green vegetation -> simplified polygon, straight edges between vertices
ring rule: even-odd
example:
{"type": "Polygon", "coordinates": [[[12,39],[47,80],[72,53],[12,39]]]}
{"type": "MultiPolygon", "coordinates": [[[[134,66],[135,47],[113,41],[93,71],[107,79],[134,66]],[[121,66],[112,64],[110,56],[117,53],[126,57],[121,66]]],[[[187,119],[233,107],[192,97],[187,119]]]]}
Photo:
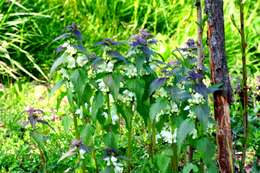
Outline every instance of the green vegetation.
{"type": "MultiPolygon", "coordinates": [[[[116,172],[138,173],[147,172],[161,173],[180,172],[218,172],[216,132],[217,125],[214,119],[214,105],[212,93],[223,89],[221,84],[211,85],[210,78],[209,52],[207,46],[207,17],[203,12],[203,43],[205,59],[203,74],[197,73],[196,67],[197,57],[195,42],[197,38],[197,21],[195,0],[21,0],[0,0],[0,154],[0,172],[116,172]]],[[[260,86],[260,17],[259,13],[260,1],[246,0],[244,4],[247,75],[248,97],[248,138],[244,139],[242,58],[241,50],[239,1],[224,1],[225,35],[227,60],[233,93],[233,101],[230,107],[230,112],[233,142],[234,166],[238,171],[260,172],[260,118],[259,92],[260,86]],[[243,158],[246,142],[246,158],[243,166],[243,158]]]]}

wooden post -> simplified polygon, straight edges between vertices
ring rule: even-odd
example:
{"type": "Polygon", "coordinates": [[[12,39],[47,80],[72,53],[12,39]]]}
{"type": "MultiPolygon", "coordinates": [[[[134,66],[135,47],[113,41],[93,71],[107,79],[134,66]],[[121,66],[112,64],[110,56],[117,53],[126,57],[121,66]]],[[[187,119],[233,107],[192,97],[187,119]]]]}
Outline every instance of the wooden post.
{"type": "Polygon", "coordinates": [[[232,144],[232,139],[230,123],[230,112],[229,108],[232,98],[232,94],[229,78],[227,66],[227,62],[225,52],[225,43],[224,28],[223,5],[223,0],[205,0],[205,10],[208,17],[208,44],[210,52],[210,58],[211,80],[212,84],[223,84],[222,89],[214,93],[214,112],[215,118],[217,122],[217,132],[216,136],[218,149],[218,162],[221,173],[234,173],[233,167],[232,144]]]}

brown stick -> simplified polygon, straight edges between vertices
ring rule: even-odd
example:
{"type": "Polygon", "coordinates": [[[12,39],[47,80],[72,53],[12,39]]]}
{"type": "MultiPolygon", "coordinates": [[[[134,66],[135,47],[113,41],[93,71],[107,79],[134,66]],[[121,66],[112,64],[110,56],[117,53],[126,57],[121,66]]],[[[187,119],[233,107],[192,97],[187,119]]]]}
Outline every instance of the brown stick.
{"type": "Polygon", "coordinates": [[[246,44],[244,28],[244,5],[242,1],[243,0],[240,0],[240,26],[241,44],[242,60],[242,64],[243,82],[243,104],[243,115],[244,133],[244,139],[243,148],[242,163],[243,168],[245,165],[246,153],[247,147],[248,129],[248,101],[247,78],[246,59],[246,44]]]}
{"type": "Polygon", "coordinates": [[[225,52],[224,20],[223,13],[223,0],[205,0],[205,10],[208,16],[208,44],[210,51],[210,58],[211,78],[211,82],[214,84],[223,83],[223,88],[219,91],[214,92],[214,110],[215,118],[217,122],[217,134],[216,136],[218,148],[218,159],[220,171],[223,173],[234,173],[233,167],[232,144],[232,139],[230,123],[230,117],[229,106],[232,100],[231,96],[231,88],[228,74],[227,63],[225,52]]]}
{"type": "Polygon", "coordinates": [[[203,38],[202,40],[203,36],[202,19],[201,0],[196,0],[197,14],[197,34],[198,38],[197,43],[197,47],[198,59],[197,68],[200,73],[202,73],[204,65],[204,61],[203,44],[202,42],[203,38]]]}

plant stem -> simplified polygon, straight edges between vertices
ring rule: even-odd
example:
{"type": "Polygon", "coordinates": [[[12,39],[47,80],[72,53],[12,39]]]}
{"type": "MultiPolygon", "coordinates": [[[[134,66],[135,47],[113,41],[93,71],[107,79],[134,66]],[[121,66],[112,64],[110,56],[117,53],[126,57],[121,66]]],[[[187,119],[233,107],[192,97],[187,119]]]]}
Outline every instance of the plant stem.
{"type": "Polygon", "coordinates": [[[96,173],[99,173],[98,162],[97,163],[96,153],[96,149],[94,149],[93,152],[93,157],[95,164],[96,169],[95,170],[96,173]]]}
{"type": "Polygon", "coordinates": [[[172,145],[172,149],[173,153],[172,158],[172,172],[177,173],[178,171],[178,157],[177,148],[177,144],[173,142],[172,145]]]}
{"type": "Polygon", "coordinates": [[[129,122],[128,137],[128,148],[127,153],[128,159],[127,172],[129,173],[131,172],[132,156],[132,117],[129,117],[129,122]]]}
{"type": "Polygon", "coordinates": [[[197,67],[198,71],[202,74],[203,73],[204,61],[203,44],[203,38],[202,38],[203,36],[202,17],[201,0],[196,0],[196,5],[195,3],[197,10],[197,34],[198,38],[197,43],[197,48],[198,58],[197,67]]]}
{"type": "Polygon", "coordinates": [[[246,46],[247,46],[245,38],[244,25],[244,5],[242,0],[240,0],[240,23],[241,29],[240,27],[241,44],[242,60],[242,64],[243,82],[243,116],[244,132],[244,136],[243,151],[242,160],[242,164],[243,168],[245,166],[246,154],[247,147],[248,129],[248,101],[247,82],[247,78],[246,59],[246,46]]]}
{"type": "Polygon", "coordinates": [[[80,139],[80,134],[78,129],[77,116],[75,115],[73,115],[73,119],[75,131],[75,135],[76,139],[80,140],[78,139],[80,139]]]}

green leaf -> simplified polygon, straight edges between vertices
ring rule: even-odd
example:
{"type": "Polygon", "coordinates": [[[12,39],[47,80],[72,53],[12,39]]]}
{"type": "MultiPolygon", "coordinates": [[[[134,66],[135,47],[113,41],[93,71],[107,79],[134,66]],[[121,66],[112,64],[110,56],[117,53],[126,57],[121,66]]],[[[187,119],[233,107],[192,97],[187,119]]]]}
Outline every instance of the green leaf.
{"type": "Polygon", "coordinates": [[[65,132],[69,132],[70,128],[71,127],[73,123],[73,119],[68,115],[67,115],[63,117],[62,120],[62,124],[65,132]]]}
{"type": "Polygon", "coordinates": [[[183,121],[177,131],[177,140],[178,152],[180,152],[181,146],[189,133],[195,128],[195,126],[193,122],[189,119],[187,119],[183,121]]]}
{"type": "Polygon", "coordinates": [[[166,173],[168,169],[169,164],[171,160],[170,156],[165,152],[168,151],[167,149],[166,151],[164,151],[160,154],[156,156],[156,161],[158,169],[159,167],[160,173],[166,173]]]}
{"type": "Polygon", "coordinates": [[[163,99],[157,99],[159,100],[155,100],[157,101],[151,105],[149,113],[151,121],[152,120],[154,120],[157,114],[164,110],[167,106],[167,102],[168,104],[167,100],[163,99]]]}
{"type": "Polygon", "coordinates": [[[223,85],[223,83],[220,83],[212,85],[207,88],[208,93],[214,93],[216,91],[220,90],[223,85]]]}
{"type": "Polygon", "coordinates": [[[51,68],[50,72],[51,76],[61,64],[62,65],[66,60],[65,56],[63,55],[65,54],[62,55],[54,61],[54,62],[51,68]]]}
{"type": "Polygon", "coordinates": [[[215,155],[216,149],[214,144],[206,138],[205,137],[198,140],[200,141],[197,141],[196,146],[197,149],[201,156],[201,157],[206,164],[207,165],[211,165],[215,155]]]}
{"type": "Polygon", "coordinates": [[[78,104],[82,104],[83,103],[82,101],[82,97],[84,93],[88,80],[87,72],[82,69],[76,69],[78,70],[74,70],[70,77],[70,79],[74,87],[75,91],[77,94],[77,102],[78,104]]]}
{"type": "Polygon", "coordinates": [[[182,173],[190,173],[191,171],[196,172],[198,172],[198,167],[195,165],[191,163],[187,163],[184,167],[182,173]]]}
{"type": "Polygon", "coordinates": [[[110,132],[104,135],[104,142],[106,146],[113,148],[117,148],[117,143],[118,139],[117,135],[111,132],[110,132]]]}
{"type": "Polygon", "coordinates": [[[207,104],[204,104],[200,105],[196,105],[194,108],[194,112],[195,110],[196,115],[201,123],[204,130],[206,131],[208,124],[208,119],[210,110],[208,105],[207,104]]]}
{"type": "Polygon", "coordinates": [[[66,82],[63,80],[59,80],[54,86],[51,90],[49,94],[51,96],[66,82]]]}
{"type": "Polygon", "coordinates": [[[162,86],[165,82],[167,78],[159,78],[155,79],[150,85],[149,90],[149,96],[152,95],[153,92],[162,86]]]}
{"type": "Polygon", "coordinates": [[[97,91],[94,97],[93,104],[91,110],[91,115],[93,119],[96,119],[96,114],[97,116],[98,111],[103,105],[104,101],[104,97],[101,91],[97,91]]]}
{"type": "Polygon", "coordinates": [[[114,98],[117,98],[118,94],[119,94],[120,82],[121,77],[117,74],[112,74],[114,75],[109,75],[107,76],[103,79],[105,84],[109,87],[110,91],[112,91],[112,96],[113,94],[114,98]]]}
{"type": "Polygon", "coordinates": [[[92,125],[88,124],[86,124],[82,130],[80,135],[82,140],[84,141],[82,142],[86,145],[88,145],[92,143],[92,138],[94,134],[95,130],[95,129],[92,125]]]}

